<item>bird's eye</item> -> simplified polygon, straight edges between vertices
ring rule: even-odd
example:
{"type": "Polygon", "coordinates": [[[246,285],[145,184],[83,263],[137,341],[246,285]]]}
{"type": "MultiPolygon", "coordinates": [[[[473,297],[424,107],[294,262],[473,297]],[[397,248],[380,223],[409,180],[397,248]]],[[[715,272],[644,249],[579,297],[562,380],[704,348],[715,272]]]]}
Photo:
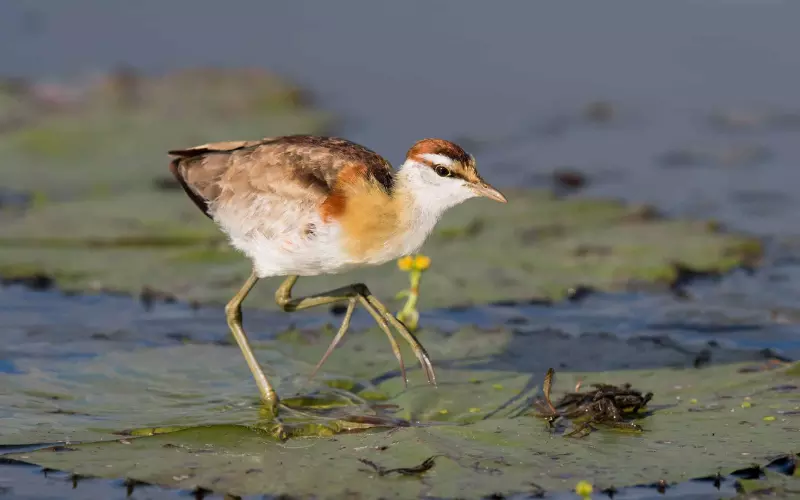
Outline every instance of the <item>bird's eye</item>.
{"type": "Polygon", "coordinates": [[[439,165],[438,164],[435,168],[435,170],[436,174],[442,177],[447,177],[452,175],[451,171],[447,168],[443,166],[439,165]]]}

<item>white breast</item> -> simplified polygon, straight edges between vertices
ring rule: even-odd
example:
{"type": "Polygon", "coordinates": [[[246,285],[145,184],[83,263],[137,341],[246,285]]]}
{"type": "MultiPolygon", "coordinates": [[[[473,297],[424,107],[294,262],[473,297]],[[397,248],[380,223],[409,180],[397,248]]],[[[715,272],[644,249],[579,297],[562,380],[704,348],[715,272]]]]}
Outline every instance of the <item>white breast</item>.
{"type": "Polygon", "coordinates": [[[259,277],[295,275],[308,276],[339,273],[352,269],[355,265],[342,250],[341,229],[336,222],[323,222],[315,207],[275,197],[258,195],[244,198],[235,198],[222,205],[213,205],[211,211],[214,219],[228,236],[232,246],[241,251],[250,258],[259,277]]]}

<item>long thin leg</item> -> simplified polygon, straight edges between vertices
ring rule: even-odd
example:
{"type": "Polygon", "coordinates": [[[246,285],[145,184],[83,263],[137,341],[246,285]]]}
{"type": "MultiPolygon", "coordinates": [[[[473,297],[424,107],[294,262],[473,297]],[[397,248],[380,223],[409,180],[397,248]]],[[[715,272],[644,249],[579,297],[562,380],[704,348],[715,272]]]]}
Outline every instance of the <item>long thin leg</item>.
{"type": "Polygon", "coordinates": [[[250,276],[236,295],[230,301],[225,308],[226,318],[233,335],[239,346],[253,375],[263,401],[269,408],[272,413],[275,413],[279,400],[278,396],[259,364],[251,348],[241,323],[242,318],[241,305],[258,280],[258,278],[253,271],[250,276]]]}
{"type": "MultiPolygon", "coordinates": [[[[386,334],[392,346],[395,356],[400,364],[404,382],[406,382],[405,369],[399,349],[389,327],[390,323],[410,345],[420,362],[428,380],[432,385],[436,385],[434,370],[427,353],[424,348],[408,329],[398,320],[374,297],[366,286],[362,284],[355,284],[306,297],[292,298],[291,291],[299,276],[289,276],[279,287],[275,295],[276,301],[284,310],[289,312],[351,299],[355,296],[367,310],[386,334]]],[[[329,348],[330,352],[339,342],[344,333],[341,329],[329,348]]]]}
{"type": "Polygon", "coordinates": [[[349,327],[350,321],[356,305],[357,301],[356,297],[351,297],[348,302],[348,305],[341,325],[336,335],[326,351],[320,360],[317,364],[309,377],[309,380],[313,379],[316,374],[341,340],[349,327]]]}

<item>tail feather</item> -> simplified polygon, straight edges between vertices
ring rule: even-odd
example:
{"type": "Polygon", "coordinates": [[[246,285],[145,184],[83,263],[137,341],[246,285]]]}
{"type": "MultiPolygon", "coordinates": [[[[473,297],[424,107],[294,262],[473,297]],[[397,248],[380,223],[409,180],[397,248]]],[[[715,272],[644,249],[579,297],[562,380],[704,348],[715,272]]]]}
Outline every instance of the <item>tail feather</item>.
{"type": "MultiPolygon", "coordinates": [[[[183,189],[189,197],[202,212],[209,218],[213,220],[213,218],[209,212],[208,201],[194,190],[186,181],[181,166],[182,158],[175,158],[170,163],[170,170],[183,189]]],[[[172,151],[170,154],[174,154],[172,151]]]]}

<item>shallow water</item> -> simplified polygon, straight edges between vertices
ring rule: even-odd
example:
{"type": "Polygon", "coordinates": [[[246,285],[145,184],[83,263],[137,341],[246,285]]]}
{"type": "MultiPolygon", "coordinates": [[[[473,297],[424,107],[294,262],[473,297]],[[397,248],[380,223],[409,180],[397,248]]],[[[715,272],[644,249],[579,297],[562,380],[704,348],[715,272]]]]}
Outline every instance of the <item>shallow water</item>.
{"type": "MultiPolygon", "coordinates": [[[[676,2],[645,6],[632,2],[575,5],[522,3],[502,9],[483,2],[326,3],[322,2],[261,3],[250,0],[223,9],[208,1],[141,2],[132,4],[76,0],[44,9],[31,3],[0,3],[0,56],[5,74],[35,77],[59,76],[124,63],[149,71],[196,65],[259,65],[287,74],[309,87],[321,106],[334,110],[343,120],[336,132],[369,145],[397,163],[410,142],[427,135],[469,139],[485,178],[500,185],[550,186],[552,169],[567,166],[585,173],[589,185],[577,195],[610,196],[653,204],[668,214],[717,219],[732,229],[755,233],[767,241],[768,256],[762,269],[689,284],[678,294],[650,293],[590,294],[583,300],[552,305],[497,304],[457,311],[426,311],[422,324],[451,331],[468,322],[487,329],[505,324],[521,338],[535,334],[545,353],[565,359],[564,368],[589,370],[608,368],[604,361],[569,353],[584,337],[611,334],[615,348],[625,344],[631,353],[625,367],[690,365],[709,350],[712,362],[778,357],[800,358],[800,225],[800,140],[800,67],[796,51],[800,38],[796,25],[800,5],[787,2],[676,2]],[[732,130],[713,124],[709,115],[716,110],[748,112],[748,125],[732,130]],[[590,122],[581,111],[596,99],[612,101],[614,116],[610,122],[590,122]]],[[[220,308],[193,309],[185,304],[157,304],[150,310],[131,297],[72,295],[0,287],[0,322],[3,326],[0,372],[13,374],[20,360],[81,359],[102,352],[191,341],[216,343],[228,340],[220,308]]],[[[294,326],[315,328],[336,319],[326,313],[279,314],[249,311],[244,319],[256,339],[294,326]]],[[[501,367],[519,362],[511,355],[491,361],[501,367]]],[[[357,313],[356,327],[366,327],[369,318],[357,313]]]]}
{"type": "MultiPolygon", "coordinates": [[[[766,310],[735,295],[742,282],[756,279],[742,272],[737,272],[719,280],[700,282],[688,286],[680,297],[662,293],[635,292],[614,294],[593,293],[582,299],[552,304],[500,303],[462,309],[426,311],[421,314],[421,323],[427,328],[443,331],[455,331],[467,324],[488,330],[503,326],[510,328],[519,336],[553,340],[567,349],[581,338],[612,339],[616,343],[649,344],[673,351],[679,357],[638,357],[627,364],[599,359],[575,366],[575,355],[563,355],[571,359],[569,368],[583,370],[661,366],[689,361],[709,349],[716,353],[712,361],[727,361],[773,357],[796,359],[800,356],[800,340],[791,319],[779,309],[766,310]],[[726,304],[727,300],[739,300],[735,309],[726,304]]],[[[65,295],[57,291],[33,291],[20,286],[0,287],[0,321],[4,326],[4,345],[0,350],[0,372],[14,373],[16,360],[23,358],[86,358],[100,353],[142,346],[177,345],[185,342],[218,344],[230,342],[222,308],[209,306],[195,308],[182,303],[157,303],[148,305],[132,297],[99,295],[65,295]]],[[[277,333],[291,329],[311,329],[337,323],[340,319],[331,312],[306,311],[298,313],[246,310],[244,322],[254,341],[270,339],[277,333]]],[[[354,314],[353,331],[373,327],[372,319],[363,310],[354,314]]],[[[549,356],[535,356],[537,364],[549,356]]]]}

